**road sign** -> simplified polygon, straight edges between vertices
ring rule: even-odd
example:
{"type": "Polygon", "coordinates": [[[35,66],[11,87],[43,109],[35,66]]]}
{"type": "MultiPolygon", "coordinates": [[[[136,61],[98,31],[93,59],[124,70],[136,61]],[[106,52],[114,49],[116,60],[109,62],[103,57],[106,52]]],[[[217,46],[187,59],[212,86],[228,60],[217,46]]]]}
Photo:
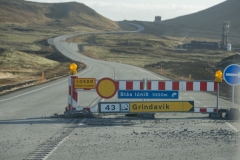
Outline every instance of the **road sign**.
{"type": "Polygon", "coordinates": [[[104,79],[99,80],[97,85],[96,90],[99,96],[106,99],[112,98],[116,93],[117,92],[117,88],[115,84],[115,81],[109,78],[102,78],[104,79]]]}
{"type": "Polygon", "coordinates": [[[94,78],[76,78],[75,81],[75,88],[78,89],[95,89],[96,87],[96,79],[94,78]]]}
{"type": "Polygon", "coordinates": [[[194,112],[194,101],[171,101],[153,102],[146,101],[142,102],[100,102],[99,105],[99,113],[148,113],[167,112],[194,112]]]}
{"type": "Polygon", "coordinates": [[[146,90],[142,91],[144,90],[136,90],[138,91],[134,90],[132,91],[124,90],[119,90],[118,93],[118,98],[127,99],[178,99],[179,97],[179,92],[177,91],[158,91],[146,90]]]}
{"type": "Polygon", "coordinates": [[[99,113],[115,113],[120,112],[120,103],[108,102],[110,103],[107,102],[105,103],[99,103],[99,113]]]}
{"type": "Polygon", "coordinates": [[[150,113],[163,112],[190,112],[194,111],[194,101],[171,101],[153,102],[149,102],[144,101],[146,102],[130,102],[130,113],[137,113],[146,112],[150,113]]]}
{"type": "Polygon", "coordinates": [[[121,108],[121,112],[130,112],[130,104],[128,103],[122,103],[120,104],[121,108]]]}
{"type": "Polygon", "coordinates": [[[224,71],[224,75],[223,73],[225,81],[230,85],[236,85],[240,84],[240,66],[236,64],[232,64],[228,66],[227,66],[224,71]]]}

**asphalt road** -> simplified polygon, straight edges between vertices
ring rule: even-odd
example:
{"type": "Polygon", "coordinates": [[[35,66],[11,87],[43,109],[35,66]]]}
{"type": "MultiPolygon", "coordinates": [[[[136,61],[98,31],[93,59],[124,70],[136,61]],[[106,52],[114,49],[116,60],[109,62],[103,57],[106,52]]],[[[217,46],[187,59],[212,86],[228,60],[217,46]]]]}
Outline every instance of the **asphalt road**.
{"type": "MultiPolygon", "coordinates": [[[[110,159],[182,159],[214,159],[218,160],[225,159],[231,159],[236,160],[240,158],[239,135],[240,126],[238,121],[217,120],[208,118],[208,115],[196,113],[166,113],[156,114],[156,119],[152,120],[145,120],[138,118],[115,114],[109,115],[96,115],[97,118],[67,119],[57,115],[62,115],[67,104],[67,100],[68,90],[67,77],[54,81],[17,91],[0,97],[0,160],[31,159],[47,159],[51,160],[68,159],[110,159]]],[[[141,79],[163,80],[167,78],[161,76],[137,67],[121,64],[96,60],[84,56],[78,53],[76,44],[65,43],[65,39],[73,35],[66,35],[55,38],[52,42],[61,53],[72,59],[86,63],[88,68],[78,73],[80,77],[100,79],[104,77],[108,77],[120,80],[143,80],[141,79]]],[[[205,102],[200,99],[203,97],[210,97],[209,93],[187,93],[185,99],[191,99],[198,100],[204,105],[205,102]]],[[[89,103],[93,103],[96,98],[96,94],[90,91],[91,95],[81,93],[87,97],[90,97],[89,103]]],[[[227,108],[232,104],[224,99],[220,99],[220,106],[227,108]]]]}

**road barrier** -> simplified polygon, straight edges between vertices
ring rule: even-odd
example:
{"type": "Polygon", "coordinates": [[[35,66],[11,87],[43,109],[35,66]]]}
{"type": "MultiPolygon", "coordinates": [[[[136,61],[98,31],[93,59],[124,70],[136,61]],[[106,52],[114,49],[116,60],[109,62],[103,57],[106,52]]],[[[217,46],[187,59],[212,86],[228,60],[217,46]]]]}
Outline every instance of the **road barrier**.
{"type": "MultiPolygon", "coordinates": [[[[67,110],[70,111],[82,111],[80,110],[90,111],[94,113],[99,111],[97,110],[99,109],[91,107],[92,106],[96,105],[101,99],[98,94],[97,95],[96,89],[91,89],[87,88],[81,89],[75,88],[75,79],[79,78],[77,77],[79,76],[69,76],[68,81],[69,86],[68,105],[67,110]]],[[[116,90],[143,90],[144,88],[144,80],[133,80],[135,81],[129,80],[117,80],[119,81],[114,81],[116,88],[116,90]]],[[[96,80],[96,83],[100,82],[98,81],[100,80],[96,80]]]]}
{"type": "Polygon", "coordinates": [[[142,79],[142,81],[138,80],[132,81],[128,80],[124,81],[126,80],[121,80],[119,81],[115,81],[116,87],[117,85],[117,90],[143,90],[144,88],[144,83],[142,79]]]}
{"type": "Polygon", "coordinates": [[[96,87],[99,87],[100,82],[102,83],[100,87],[102,89],[86,88],[87,87],[79,88],[75,88],[75,80],[79,78],[76,76],[69,76],[69,86],[68,105],[67,110],[72,112],[77,111],[83,111],[95,113],[121,113],[125,114],[136,113],[147,113],[170,112],[185,112],[196,113],[217,114],[218,110],[219,84],[213,81],[174,81],[168,80],[164,81],[156,80],[116,80],[118,81],[111,80],[114,84],[113,89],[108,90],[108,86],[105,86],[105,83],[109,85],[112,83],[107,83],[110,78],[105,78],[105,82],[101,80],[96,80],[96,87]],[[101,89],[106,90],[105,94],[114,95],[109,97],[109,99],[101,98],[100,96],[101,89]],[[153,94],[150,97],[149,94],[153,94]],[[116,89],[118,93],[115,92],[116,89]]]}
{"type": "Polygon", "coordinates": [[[159,80],[149,80],[147,83],[147,90],[167,90],[169,91],[174,90],[179,91],[180,95],[181,95],[179,99],[183,101],[190,100],[194,100],[194,112],[197,113],[217,113],[218,103],[217,105],[218,97],[218,83],[217,83],[213,81],[175,81],[169,80],[165,81],[159,80]]]}
{"type": "Polygon", "coordinates": [[[69,83],[68,88],[69,92],[68,93],[68,108],[66,109],[70,110],[74,110],[76,109],[72,107],[74,106],[78,106],[78,92],[77,92],[75,87],[74,86],[74,79],[78,78],[78,76],[69,76],[68,81],[68,85],[69,83]]]}
{"type": "Polygon", "coordinates": [[[212,81],[148,81],[148,90],[170,90],[187,91],[196,91],[194,92],[201,91],[217,91],[217,83],[216,83],[212,81]]]}

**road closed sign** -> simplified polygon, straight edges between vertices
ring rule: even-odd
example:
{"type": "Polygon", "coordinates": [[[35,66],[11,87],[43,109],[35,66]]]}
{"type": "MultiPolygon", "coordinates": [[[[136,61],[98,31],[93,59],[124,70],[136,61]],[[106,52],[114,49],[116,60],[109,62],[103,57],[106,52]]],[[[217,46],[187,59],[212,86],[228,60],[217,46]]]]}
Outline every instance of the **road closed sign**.
{"type": "Polygon", "coordinates": [[[96,87],[96,79],[94,78],[76,78],[75,81],[75,88],[78,89],[95,89],[96,87]]]}
{"type": "Polygon", "coordinates": [[[96,85],[96,90],[99,96],[106,99],[112,98],[116,93],[117,92],[117,88],[115,84],[115,81],[109,78],[104,78],[100,80],[99,79],[97,86],[96,85]]]}

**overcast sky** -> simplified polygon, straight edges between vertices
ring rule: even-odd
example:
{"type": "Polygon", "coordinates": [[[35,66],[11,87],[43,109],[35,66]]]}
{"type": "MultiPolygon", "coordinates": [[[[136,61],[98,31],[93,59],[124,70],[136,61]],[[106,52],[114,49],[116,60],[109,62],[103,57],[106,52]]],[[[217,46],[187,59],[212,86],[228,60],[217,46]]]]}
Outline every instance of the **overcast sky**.
{"type": "Polygon", "coordinates": [[[210,7],[223,2],[226,0],[103,0],[99,1],[95,0],[27,0],[30,1],[50,3],[65,2],[70,2],[74,1],[76,2],[83,3],[93,9],[100,14],[110,19],[115,21],[130,20],[149,21],[153,21],[155,16],[162,16],[163,20],[174,18],[179,16],[188,14],[196,12],[210,7]]]}

